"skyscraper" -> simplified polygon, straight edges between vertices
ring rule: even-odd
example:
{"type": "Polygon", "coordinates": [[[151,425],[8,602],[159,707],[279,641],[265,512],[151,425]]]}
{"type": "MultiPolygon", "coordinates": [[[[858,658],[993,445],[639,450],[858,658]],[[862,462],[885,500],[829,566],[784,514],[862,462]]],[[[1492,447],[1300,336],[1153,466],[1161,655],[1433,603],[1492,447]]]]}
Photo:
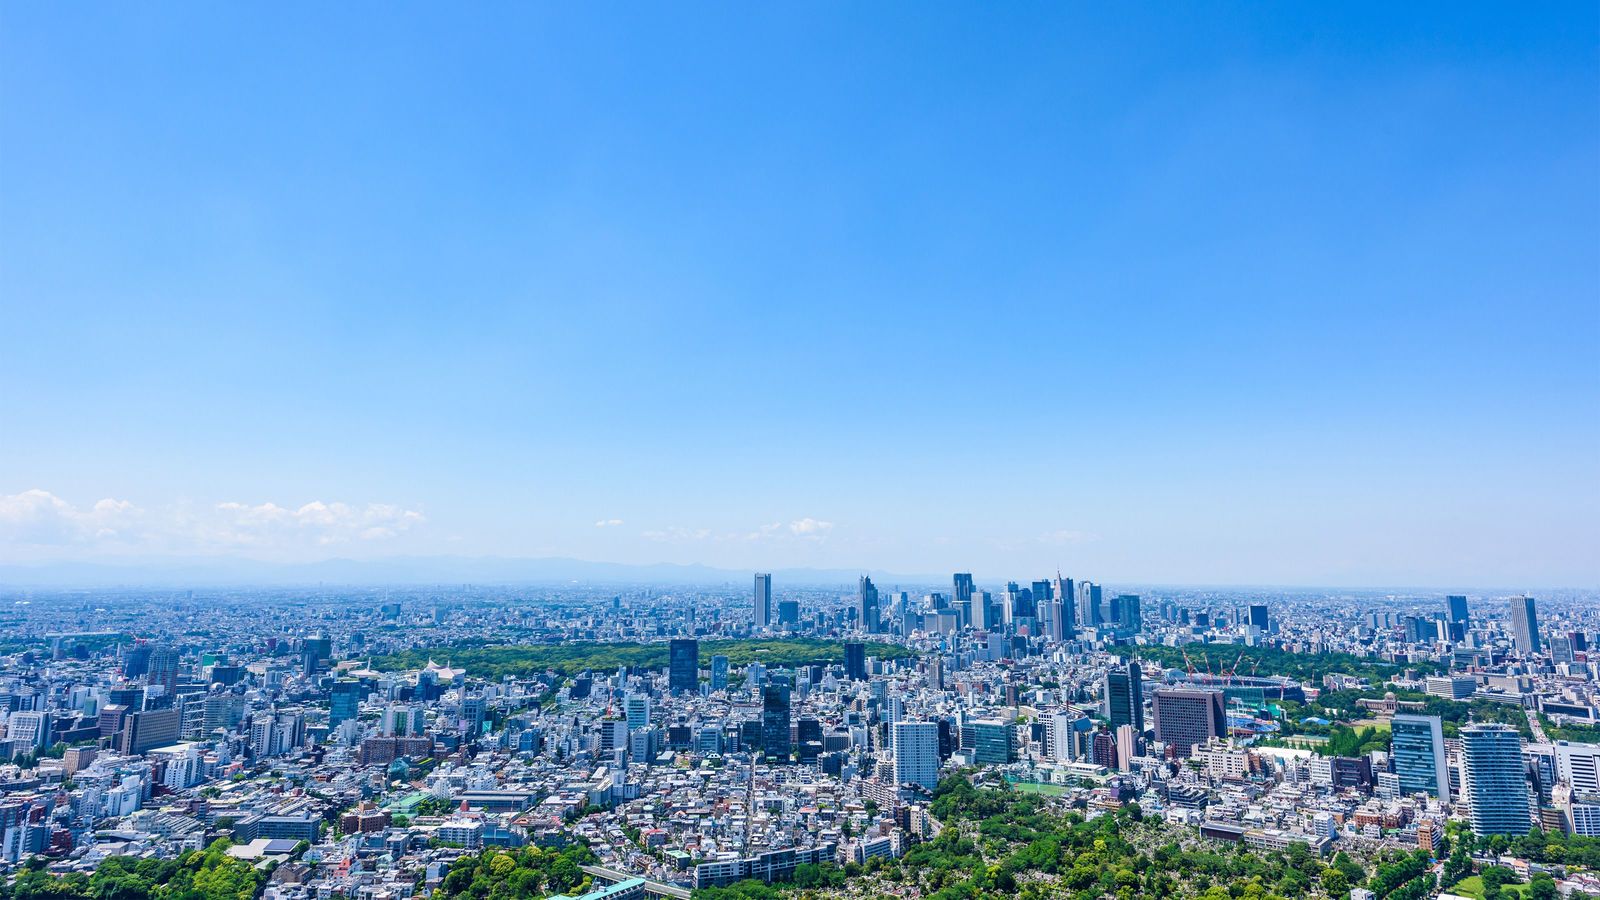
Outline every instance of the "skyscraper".
{"type": "Polygon", "coordinates": [[[334,728],[345,721],[357,718],[360,702],[366,691],[358,680],[342,680],[334,683],[331,693],[329,720],[329,725],[334,728]]]}
{"type": "Polygon", "coordinates": [[[1268,608],[1265,604],[1251,604],[1248,611],[1248,623],[1252,628],[1257,629],[1260,633],[1265,634],[1270,631],[1270,620],[1268,608]]]}
{"type": "Polygon", "coordinates": [[[1391,719],[1392,737],[1391,754],[1402,793],[1406,795],[1425,793],[1445,801],[1450,799],[1449,776],[1440,716],[1397,714],[1391,719]]]}
{"type": "Polygon", "coordinates": [[[956,573],[953,577],[953,603],[958,606],[971,601],[974,591],[974,582],[971,573],[956,573]]]}
{"type": "Polygon", "coordinates": [[[1128,634],[1136,634],[1142,631],[1142,602],[1139,595],[1126,594],[1118,596],[1118,626],[1120,630],[1128,634]]]}
{"type": "Polygon", "coordinates": [[[1194,688],[1162,687],[1152,693],[1152,712],[1156,739],[1166,744],[1170,753],[1176,757],[1185,758],[1191,756],[1193,747],[1214,737],[1228,734],[1223,693],[1219,691],[1194,688]]]}
{"type": "Polygon", "coordinates": [[[932,722],[898,722],[893,725],[892,735],[894,778],[896,784],[917,784],[931,791],[937,786],[939,763],[939,737],[937,724],[932,722]]]}
{"type": "Polygon", "coordinates": [[[772,619],[771,575],[767,573],[756,573],[754,577],[754,606],[753,621],[754,627],[758,629],[770,627],[772,619]]]}
{"type": "Polygon", "coordinates": [[[1448,619],[1452,624],[1466,624],[1469,619],[1469,612],[1466,595],[1448,595],[1447,599],[1448,619]]]}
{"type": "Polygon", "coordinates": [[[150,653],[146,683],[150,685],[163,685],[168,696],[175,694],[178,676],[180,657],[178,651],[170,646],[163,645],[155,648],[150,653]]]}
{"type": "Polygon", "coordinates": [[[698,640],[693,639],[672,639],[669,646],[669,688],[674,692],[694,692],[698,690],[699,650],[698,640]]]}
{"type": "Polygon", "coordinates": [[[992,613],[991,597],[987,591],[979,591],[974,593],[970,601],[970,620],[972,629],[976,631],[986,631],[991,630],[995,624],[992,613]]]}
{"type": "Polygon", "coordinates": [[[762,689],[761,749],[771,761],[788,761],[791,751],[790,718],[790,685],[787,677],[773,675],[762,689]]]}
{"type": "Polygon", "coordinates": [[[711,690],[724,690],[728,686],[730,668],[729,659],[726,655],[712,655],[711,662],[711,690]]]}
{"type": "Polygon", "coordinates": [[[799,600],[784,600],[778,602],[778,623],[780,627],[798,626],[800,618],[800,611],[799,600]]]}
{"type": "Polygon", "coordinates": [[[1472,830],[1478,838],[1495,834],[1524,835],[1530,830],[1529,799],[1525,765],[1519,733],[1511,726],[1500,724],[1472,724],[1461,729],[1463,778],[1465,799],[1469,805],[1472,830]]]}
{"type": "Polygon", "coordinates": [[[1138,733],[1144,732],[1144,717],[1142,683],[1142,670],[1137,661],[1130,660],[1126,666],[1114,667],[1107,672],[1104,684],[1104,701],[1107,715],[1113,730],[1123,725],[1132,725],[1138,733]]]}
{"type": "Polygon", "coordinates": [[[864,646],[861,642],[848,642],[844,644],[845,666],[845,674],[847,679],[855,681],[867,681],[864,646]]]}
{"type": "Polygon", "coordinates": [[[1091,627],[1104,623],[1101,607],[1102,592],[1100,586],[1088,581],[1078,583],[1078,613],[1077,620],[1080,626],[1091,627]]]}
{"type": "Polygon", "coordinates": [[[877,633],[881,627],[881,621],[879,613],[878,590],[869,577],[863,575],[860,579],[858,605],[860,628],[869,633],[877,633]]]}
{"type": "Polygon", "coordinates": [[[1518,596],[1510,599],[1510,616],[1515,648],[1524,655],[1533,655],[1540,652],[1541,644],[1534,597],[1518,596]]]}

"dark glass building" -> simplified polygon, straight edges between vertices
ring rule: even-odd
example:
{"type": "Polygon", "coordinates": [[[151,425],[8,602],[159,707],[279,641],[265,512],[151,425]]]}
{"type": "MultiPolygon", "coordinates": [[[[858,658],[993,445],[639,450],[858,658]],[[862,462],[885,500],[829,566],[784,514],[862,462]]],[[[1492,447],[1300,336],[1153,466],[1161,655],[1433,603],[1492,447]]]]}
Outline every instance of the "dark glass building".
{"type": "Polygon", "coordinates": [[[674,639],[670,642],[669,673],[669,686],[672,691],[694,692],[698,690],[699,654],[698,640],[692,639],[674,639]]]}

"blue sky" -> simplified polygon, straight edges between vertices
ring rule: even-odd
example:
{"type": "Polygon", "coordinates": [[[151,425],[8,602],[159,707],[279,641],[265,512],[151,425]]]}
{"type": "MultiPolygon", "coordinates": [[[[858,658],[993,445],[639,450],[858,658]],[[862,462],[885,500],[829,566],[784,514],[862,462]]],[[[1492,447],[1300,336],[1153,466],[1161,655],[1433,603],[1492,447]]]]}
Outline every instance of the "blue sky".
{"type": "Polygon", "coordinates": [[[0,5],[0,561],[216,555],[288,560],[435,553],[886,569],[1203,583],[1600,585],[1600,11],[1592,4],[1203,5],[1102,10],[1070,4],[473,5],[0,5]]]}

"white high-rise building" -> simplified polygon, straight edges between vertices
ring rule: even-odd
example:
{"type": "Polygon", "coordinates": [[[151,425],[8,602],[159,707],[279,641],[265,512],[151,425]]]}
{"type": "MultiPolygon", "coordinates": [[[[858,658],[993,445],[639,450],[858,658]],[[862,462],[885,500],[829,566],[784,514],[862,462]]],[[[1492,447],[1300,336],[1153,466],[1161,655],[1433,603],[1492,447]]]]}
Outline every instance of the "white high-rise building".
{"type": "Polygon", "coordinates": [[[893,725],[893,745],[894,777],[897,784],[914,783],[931,791],[937,786],[939,769],[938,725],[932,722],[898,722],[893,725]]]}
{"type": "Polygon", "coordinates": [[[755,628],[760,629],[770,627],[772,620],[771,575],[767,573],[756,573],[754,577],[754,597],[753,624],[755,628]]]}

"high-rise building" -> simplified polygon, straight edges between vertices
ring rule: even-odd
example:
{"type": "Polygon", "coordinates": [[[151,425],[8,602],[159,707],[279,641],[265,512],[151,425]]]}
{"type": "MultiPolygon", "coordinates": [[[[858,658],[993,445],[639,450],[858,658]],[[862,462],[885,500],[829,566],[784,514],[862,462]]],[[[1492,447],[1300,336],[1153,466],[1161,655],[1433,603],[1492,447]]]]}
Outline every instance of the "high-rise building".
{"type": "Polygon", "coordinates": [[[1464,624],[1468,622],[1469,616],[1467,597],[1463,595],[1450,595],[1446,598],[1449,621],[1454,624],[1464,624]]]}
{"type": "Polygon", "coordinates": [[[181,732],[181,711],[175,708],[128,713],[123,721],[118,746],[119,751],[126,754],[139,755],[153,748],[171,745],[179,740],[181,732]]]}
{"type": "Polygon", "coordinates": [[[1425,793],[1445,801],[1450,799],[1449,775],[1440,716],[1397,714],[1391,720],[1392,747],[1391,756],[1402,794],[1425,793]]]}
{"type": "Polygon", "coordinates": [[[972,629],[976,631],[991,631],[995,625],[990,593],[983,591],[977,591],[970,600],[970,620],[972,629]]]}
{"type": "Polygon", "coordinates": [[[726,655],[712,655],[710,668],[711,676],[711,687],[713,691],[727,689],[730,670],[729,659],[726,655]]]}
{"type": "Polygon", "coordinates": [[[778,604],[778,624],[783,627],[798,626],[800,618],[800,605],[798,600],[782,600],[778,604]]]}
{"type": "Polygon", "coordinates": [[[1144,715],[1142,681],[1142,669],[1137,661],[1130,660],[1126,666],[1114,667],[1107,672],[1104,684],[1104,699],[1106,714],[1113,729],[1126,725],[1132,725],[1138,733],[1144,732],[1144,715]]]}
{"type": "Polygon", "coordinates": [[[152,651],[151,645],[140,642],[131,647],[124,656],[123,665],[124,678],[133,679],[141,677],[149,672],[149,662],[152,651]]]}
{"type": "Polygon", "coordinates": [[[1194,745],[1204,743],[1212,737],[1225,736],[1227,731],[1224,696],[1221,691],[1180,687],[1161,687],[1152,692],[1153,723],[1156,739],[1166,744],[1171,755],[1182,758],[1191,756],[1194,745]]]}
{"type": "Polygon", "coordinates": [[[6,739],[16,745],[24,745],[33,749],[43,748],[51,743],[51,713],[43,711],[12,712],[6,722],[6,739]]]}
{"type": "Polygon", "coordinates": [[[1063,640],[1071,637],[1075,631],[1074,626],[1076,618],[1076,593],[1073,579],[1061,577],[1059,571],[1052,585],[1052,601],[1059,606],[1058,625],[1056,626],[1060,633],[1059,639],[1063,640]]]}
{"type": "Polygon", "coordinates": [[[1520,735],[1512,726],[1480,723],[1461,728],[1463,793],[1470,810],[1470,822],[1475,836],[1482,837],[1495,834],[1522,835],[1530,831],[1529,795],[1520,735]]]}
{"type": "Polygon", "coordinates": [[[147,673],[146,683],[150,685],[162,685],[168,697],[175,694],[178,677],[180,658],[178,651],[170,646],[163,645],[152,649],[149,659],[149,669],[147,673]]]}
{"type": "Polygon", "coordinates": [[[847,679],[855,681],[867,681],[864,644],[859,642],[848,642],[844,644],[845,667],[845,674],[847,679]]]}
{"type": "Polygon", "coordinates": [[[335,728],[342,722],[357,718],[359,710],[359,705],[365,693],[363,686],[358,680],[342,680],[334,683],[331,693],[329,720],[330,727],[335,728]]]}
{"type": "Polygon", "coordinates": [[[1104,624],[1103,612],[1101,608],[1102,596],[1101,586],[1087,581],[1078,583],[1078,613],[1077,620],[1080,625],[1086,627],[1091,627],[1104,624]]]}
{"type": "Polygon", "coordinates": [[[754,613],[753,624],[756,629],[769,627],[772,623],[772,608],[771,575],[767,573],[756,573],[754,577],[754,613]]]}
{"type": "Polygon", "coordinates": [[[974,761],[980,765],[1003,765],[1015,760],[1015,746],[1013,729],[1009,723],[999,720],[979,720],[971,723],[973,741],[974,761]]]}
{"type": "Polygon", "coordinates": [[[1533,655],[1540,652],[1541,644],[1534,597],[1518,596],[1510,599],[1510,618],[1515,648],[1524,655],[1533,655]]]}
{"type": "Polygon", "coordinates": [[[1117,623],[1120,630],[1128,634],[1137,634],[1142,631],[1142,607],[1140,595],[1124,594],[1117,597],[1118,618],[1117,623]]]}
{"type": "Polygon", "coordinates": [[[699,652],[699,641],[694,639],[671,639],[669,647],[669,689],[675,692],[698,692],[699,652]]]}
{"type": "Polygon", "coordinates": [[[1270,618],[1268,608],[1265,604],[1250,604],[1248,611],[1248,625],[1265,635],[1270,631],[1270,618]]]}
{"type": "Polygon", "coordinates": [[[860,627],[868,633],[878,633],[881,627],[881,619],[879,613],[878,590],[869,577],[861,576],[859,586],[858,608],[860,627]]]}
{"type": "Polygon", "coordinates": [[[892,739],[894,771],[894,779],[897,784],[917,784],[931,791],[937,786],[939,763],[939,737],[937,724],[932,722],[896,722],[893,726],[892,739]]]}
{"type": "Polygon", "coordinates": [[[953,603],[958,606],[971,603],[974,593],[974,583],[973,576],[969,573],[955,573],[953,577],[953,603]]]}
{"type": "Polygon", "coordinates": [[[629,729],[640,729],[650,727],[651,703],[650,698],[647,694],[635,693],[627,696],[624,701],[625,720],[629,729]]]}
{"type": "Polygon", "coordinates": [[[787,761],[791,754],[790,713],[790,684],[786,677],[773,675],[762,689],[761,750],[771,761],[787,761]]]}

